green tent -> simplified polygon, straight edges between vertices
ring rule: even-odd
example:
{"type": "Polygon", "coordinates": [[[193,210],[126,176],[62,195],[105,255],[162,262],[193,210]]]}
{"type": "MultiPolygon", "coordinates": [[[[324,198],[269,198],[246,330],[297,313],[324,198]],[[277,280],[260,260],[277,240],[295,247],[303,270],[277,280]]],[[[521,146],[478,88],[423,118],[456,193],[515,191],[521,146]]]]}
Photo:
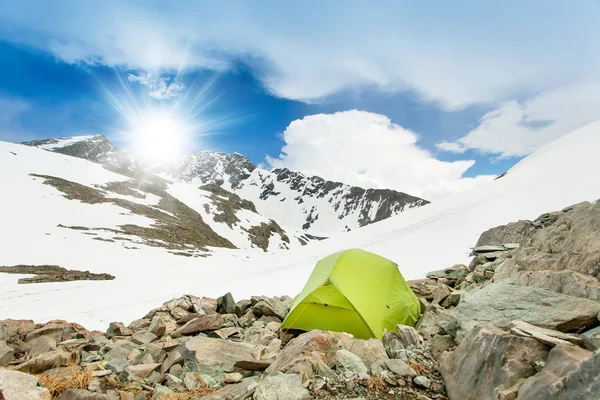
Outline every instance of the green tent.
{"type": "Polygon", "coordinates": [[[282,328],[306,331],[314,329],[347,332],[361,339],[376,338],[381,340],[383,329],[394,330],[396,324],[401,324],[414,326],[420,314],[420,303],[399,271],[396,263],[378,255],[359,249],[350,249],[333,254],[319,261],[316,265],[301,293],[294,299],[290,312],[282,324],[282,328]]]}

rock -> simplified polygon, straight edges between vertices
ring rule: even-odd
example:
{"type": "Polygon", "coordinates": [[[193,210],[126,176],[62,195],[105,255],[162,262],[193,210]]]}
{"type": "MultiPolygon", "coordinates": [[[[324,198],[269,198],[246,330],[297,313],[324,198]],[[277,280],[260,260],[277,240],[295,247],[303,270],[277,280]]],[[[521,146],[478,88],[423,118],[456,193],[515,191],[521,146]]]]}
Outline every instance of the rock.
{"type": "Polygon", "coordinates": [[[217,304],[216,311],[221,314],[231,314],[235,313],[235,300],[230,292],[222,296],[217,299],[217,304]]]}
{"type": "Polygon", "coordinates": [[[144,378],[148,377],[151,373],[159,368],[162,365],[158,363],[151,363],[149,364],[142,364],[127,366],[125,369],[125,371],[131,374],[139,377],[144,378]]]}
{"type": "Polygon", "coordinates": [[[34,330],[30,332],[26,335],[24,340],[26,343],[30,343],[34,344],[38,340],[43,337],[51,337],[56,343],[60,342],[64,339],[68,339],[64,336],[65,330],[70,330],[69,325],[64,321],[53,321],[48,323],[42,327],[34,330]]]}
{"type": "Polygon", "coordinates": [[[264,297],[258,302],[254,305],[253,310],[254,314],[259,314],[265,316],[271,316],[276,317],[280,320],[283,321],[289,312],[289,308],[281,301],[274,298],[268,298],[264,297]]]}
{"type": "Polygon", "coordinates": [[[500,391],[511,390],[515,395],[519,385],[526,378],[536,373],[532,363],[536,360],[546,360],[548,353],[546,346],[534,339],[515,336],[492,326],[477,326],[467,335],[453,352],[444,352],[439,359],[439,369],[446,385],[447,394],[450,399],[472,400],[491,398],[500,391]]]}
{"type": "Polygon", "coordinates": [[[600,353],[593,353],[575,346],[561,344],[553,348],[550,352],[548,358],[542,371],[525,381],[519,390],[519,398],[531,400],[562,399],[592,399],[600,393],[600,379],[598,375],[600,368],[600,353]]]}
{"type": "Polygon", "coordinates": [[[525,285],[544,288],[568,295],[600,301],[600,268],[597,261],[600,257],[600,205],[584,202],[577,205],[569,212],[554,214],[555,222],[548,226],[532,231],[525,243],[512,252],[512,257],[504,261],[498,266],[495,276],[496,281],[507,279],[516,280],[525,285]]]}
{"type": "Polygon", "coordinates": [[[57,343],[53,337],[49,336],[43,336],[38,339],[35,344],[28,353],[28,358],[33,358],[38,356],[42,354],[53,350],[57,348],[57,343]]]}
{"type": "Polygon", "coordinates": [[[436,360],[444,352],[449,350],[456,346],[454,339],[449,335],[435,335],[431,340],[430,344],[432,349],[432,354],[436,360]]]}
{"type": "Polygon", "coordinates": [[[131,339],[132,342],[141,345],[145,345],[157,339],[157,336],[150,332],[145,330],[140,330],[133,335],[131,339]]]}
{"type": "Polygon", "coordinates": [[[381,342],[375,339],[362,340],[358,339],[347,340],[343,345],[343,348],[357,355],[363,362],[368,369],[371,370],[372,366],[381,363],[389,358],[383,345],[381,342]]]}
{"type": "Polygon", "coordinates": [[[449,294],[442,303],[441,305],[446,308],[447,308],[458,305],[464,293],[463,291],[459,290],[458,290],[449,294]]]}
{"type": "Polygon", "coordinates": [[[538,327],[527,323],[523,321],[512,321],[513,328],[511,328],[511,332],[518,335],[528,337],[532,337],[545,344],[552,346],[563,344],[574,344],[579,345],[583,342],[577,335],[567,334],[554,330],[538,327]]]}
{"type": "Polygon", "coordinates": [[[488,245],[502,245],[506,243],[515,243],[523,245],[527,242],[531,233],[535,230],[535,225],[530,221],[522,220],[517,222],[513,222],[506,225],[498,226],[490,229],[482,233],[479,238],[476,247],[488,245]]]}
{"type": "Polygon", "coordinates": [[[291,400],[306,400],[310,399],[310,393],[302,384],[302,380],[299,375],[293,374],[274,373],[276,374],[266,376],[257,386],[254,395],[254,400],[278,400],[282,399],[291,400]]]}
{"type": "Polygon", "coordinates": [[[184,381],[176,376],[169,374],[165,374],[164,379],[164,384],[168,387],[175,390],[180,391],[184,390],[185,386],[184,385],[184,381]]]}
{"type": "Polygon", "coordinates": [[[220,389],[209,395],[201,398],[203,400],[219,400],[250,399],[257,385],[257,383],[250,380],[246,380],[236,384],[228,385],[220,389]]]}
{"type": "Polygon", "coordinates": [[[347,350],[341,349],[336,352],[335,357],[335,362],[337,369],[343,373],[346,378],[357,377],[368,373],[368,369],[362,361],[361,358],[347,350]]]}
{"type": "Polygon", "coordinates": [[[403,343],[395,332],[385,332],[382,336],[382,342],[388,356],[393,359],[398,358],[399,354],[406,348],[403,343]]]}
{"type": "Polygon", "coordinates": [[[42,372],[53,368],[69,366],[73,358],[72,354],[61,349],[57,349],[50,352],[44,353],[17,366],[16,370],[33,374],[42,372]]]}
{"type": "Polygon", "coordinates": [[[427,377],[423,376],[418,376],[414,378],[413,377],[413,382],[418,386],[425,387],[423,388],[429,389],[431,385],[431,383],[429,379],[427,377]]]}
{"type": "Polygon", "coordinates": [[[269,362],[255,361],[251,361],[245,360],[243,361],[239,361],[234,364],[235,368],[237,368],[248,371],[264,371],[272,364],[269,362]]]}
{"type": "Polygon", "coordinates": [[[0,370],[0,396],[6,400],[50,400],[51,396],[48,390],[45,388],[37,386],[38,384],[38,380],[35,376],[15,371],[5,370],[0,370]]]}
{"type": "Polygon", "coordinates": [[[110,322],[108,330],[107,328],[106,336],[107,338],[111,338],[115,336],[130,336],[134,333],[122,323],[120,322],[110,322]]]}
{"type": "Polygon", "coordinates": [[[600,327],[598,327],[585,332],[581,336],[583,346],[588,350],[593,351],[600,349],[600,327]]]}
{"type": "Polygon", "coordinates": [[[461,329],[468,331],[476,324],[482,322],[493,324],[502,329],[510,329],[514,320],[521,320],[540,327],[557,330],[563,332],[582,330],[597,325],[597,316],[600,311],[600,303],[586,299],[567,296],[550,290],[531,287],[523,287],[512,281],[506,280],[500,282],[489,284],[479,290],[468,293],[455,309],[458,313],[458,322],[461,329]]]}
{"type": "Polygon", "coordinates": [[[109,400],[108,396],[103,394],[95,393],[91,392],[87,390],[79,389],[66,389],[58,398],[58,400],[109,400]]]}
{"type": "Polygon", "coordinates": [[[233,373],[231,373],[225,374],[223,381],[225,383],[237,383],[242,381],[243,377],[243,375],[239,373],[235,372],[233,373]]]}
{"type": "Polygon", "coordinates": [[[444,284],[439,284],[438,288],[434,291],[433,296],[432,303],[437,304],[441,304],[443,300],[444,300],[450,295],[451,291],[450,287],[444,284]]]}
{"type": "Polygon", "coordinates": [[[170,370],[171,367],[176,364],[182,364],[184,361],[184,359],[180,352],[178,348],[175,348],[170,351],[167,356],[160,369],[160,373],[163,374],[170,370]]]}
{"type": "Polygon", "coordinates": [[[237,302],[234,307],[234,312],[238,317],[242,317],[246,312],[252,305],[252,304],[251,300],[246,299],[237,302]]]}
{"type": "Polygon", "coordinates": [[[149,327],[148,326],[148,331],[153,334],[157,337],[161,337],[165,335],[167,327],[163,317],[159,316],[154,316],[149,327]]]}
{"type": "Polygon", "coordinates": [[[396,333],[401,342],[407,348],[411,346],[416,346],[421,343],[421,339],[417,331],[413,327],[400,324],[396,324],[396,333]]]}
{"type": "Polygon", "coordinates": [[[183,318],[184,318],[190,314],[190,312],[183,308],[179,307],[176,307],[171,310],[170,311],[170,315],[177,321],[183,318]]]}
{"type": "MultiPolygon", "coordinates": [[[[272,374],[278,371],[299,374],[303,382],[313,377],[314,373],[322,366],[326,367],[334,361],[337,350],[341,349],[344,344],[353,340],[351,336],[343,333],[312,330],[293,339],[284,347],[279,355],[276,359],[266,370],[266,374],[272,374]]],[[[350,349],[346,348],[346,350],[356,353],[350,349]]]]}
{"type": "Polygon", "coordinates": [[[385,366],[394,374],[399,377],[412,377],[416,376],[416,372],[411,368],[403,361],[398,359],[390,359],[385,361],[385,366]]]}
{"type": "Polygon", "coordinates": [[[174,375],[172,376],[180,377],[182,374],[183,369],[181,365],[179,364],[174,364],[169,370],[169,374],[174,375]]]}
{"type": "Polygon", "coordinates": [[[114,358],[108,362],[105,366],[105,369],[112,371],[114,373],[121,373],[129,363],[127,359],[122,357],[117,357],[119,358],[114,358]]]}
{"type": "Polygon", "coordinates": [[[144,318],[133,321],[128,326],[128,327],[131,331],[136,332],[140,330],[146,330],[150,326],[151,322],[150,320],[144,318]]]}
{"type": "Polygon", "coordinates": [[[154,388],[154,394],[152,398],[153,400],[158,399],[162,397],[168,397],[172,395],[173,391],[163,385],[157,384],[154,388]]]}
{"type": "Polygon", "coordinates": [[[13,320],[9,319],[0,321],[0,323],[2,326],[2,340],[10,341],[11,338],[18,336],[25,336],[36,328],[36,324],[31,320],[13,320]]]}
{"type": "Polygon", "coordinates": [[[240,361],[258,361],[260,356],[260,349],[251,344],[232,342],[220,339],[216,339],[198,336],[190,339],[182,343],[179,347],[179,351],[185,360],[193,361],[218,371],[229,372],[233,372],[235,364],[240,361]]]}
{"type": "Polygon", "coordinates": [[[215,330],[219,329],[223,323],[223,319],[222,315],[217,313],[203,315],[198,318],[192,320],[187,323],[178,330],[183,336],[195,335],[201,332],[215,330]]]}
{"type": "Polygon", "coordinates": [[[13,349],[9,346],[7,345],[5,341],[0,341],[0,367],[7,367],[9,363],[13,358],[14,357],[14,353],[13,349]]]}

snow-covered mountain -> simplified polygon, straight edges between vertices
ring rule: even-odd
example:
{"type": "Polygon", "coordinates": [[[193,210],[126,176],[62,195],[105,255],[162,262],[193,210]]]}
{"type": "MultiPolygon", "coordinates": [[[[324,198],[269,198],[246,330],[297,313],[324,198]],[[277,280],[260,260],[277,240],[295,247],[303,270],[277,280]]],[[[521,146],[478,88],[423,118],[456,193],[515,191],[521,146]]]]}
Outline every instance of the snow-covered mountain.
{"type": "Polygon", "coordinates": [[[165,248],[173,254],[205,257],[211,248],[250,249],[269,251],[299,247],[319,238],[284,230],[276,222],[257,213],[254,204],[215,185],[204,185],[200,187],[186,183],[169,181],[147,172],[133,168],[134,164],[115,164],[101,165],[92,161],[124,161],[128,157],[112,147],[103,137],[95,136],[77,140],[42,141],[26,146],[0,142],[1,166],[0,178],[11,190],[2,199],[10,214],[3,221],[27,227],[27,237],[63,235],[66,230],[76,232],[88,240],[104,241],[134,249],[148,246],[165,248]],[[35,202],[35,211],[29,211],[27,216],[10,211],[35,202]],[[44,151],[34,147],[52,150],[59,154],[44,151]],[[26,218],[28,222],[17,222],[26,218]],[[76,157],[66,157],[65,153],[76,157]]]}
{"type": "MultiPolygon", "coordinates": [[[[328,236],[362,227],[416,207],[427,205],[428,201],[405,193],[384,189],[366,189],[326,180],[316,176],[308,177],[300,173],[284,169],[265,170],[257,167],[249,159],[238,153],[229,154],[209,151],[200,151],[186,156],[171,164],[152,169],[167,179],[201,185],[216,185],[254,203],[259,214],[276,221],[287,229],[294,231],[301,231],[320,236],[328,236]]],[[[143,166],[142,162],[117,149],[103,135],[30,141],[24,144],[101,163],[116,168],[118,172],[124,168],[132,171],[143,166]]]]}
{"type": "MultiPolygon", "coordinates": [[[[66,199],[53,187],[41,184],[43,178],[32,179],[30,173],[42,173],[76,181],[86,186],[127,179],[88,162],[14,144],[0,143],[0,175],[5,189],[0,197],[0,221],[4,222],[0,235],[0,265],[59,265],[66,268],[114,275],[115,280],[18,285],[19,275],[0,274],[0,314],[4,318],[32,318],[40,322],[59,318],[80,323],[91,329],[105,329],[110,321],[118,320],[127,323],[144,315],[146,311],[184,293],[216,297],[230,291],[237,300],[254,295],[296,295],[302,289],[317,260],[338,250],[358,247],[382,255],[396,262],[406,279],[422,278],[427,272],[470,260],[469,255],[480,234],[492,227],[523,219],[533,219],[544,213],[584,201],[594,201],[600,197],[600,181],[597,176],[600,166],[597,150],[600,146],[600,122],[596,122],[554,141],[519,162],[500,179],[483,184],[476,189],[446,198],[441,202],[410,210],[374,224],[302,247],[272,254],[253,250],[214,249],[209,258],[180,257],[163,248],[143,245],[125,246],[101,240],[91,240],[81,231],[56,227],[59,221],[65,225],[106,226],[109,215],[112,225],[153,223],[145,217],[127,212],[110,203],[92,204],[66,199]],[[46,165],[43,172],[37,168],[40,164],[46,165]]],[[[146,202],[154,204],[155,198],[146,198],[146,202]]]]}

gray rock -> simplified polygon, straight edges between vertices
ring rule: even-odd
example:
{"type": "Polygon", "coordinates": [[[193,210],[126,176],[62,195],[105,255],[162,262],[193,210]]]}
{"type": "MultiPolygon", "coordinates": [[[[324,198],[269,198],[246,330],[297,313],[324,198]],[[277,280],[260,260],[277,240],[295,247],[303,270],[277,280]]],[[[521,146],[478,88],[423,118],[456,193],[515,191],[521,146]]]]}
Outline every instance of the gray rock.
{"type": "Polygon", "coordinates": [[[403,361],[398,359],[390,359],[385,361],[385,365],[387,369],[399,377],[416,377],[416,372],[411,368],[403,361]]]}
{"type": "Polygon", "coordinates": [[[526,243],[531,233],[535,230],[535,226],[530,221],[522,220],[523,221],[513,222],[506,225],[498,226],[490,229],[481,234],[475,247],[487,245],[501,245],[507,243],[517,243],[521,245],[526,243]]]}
{"type": "Polygon", "coordinates": [[[257,384],[251,380],[247,380],[236,384],[231,384],[224,387],[207,396],[202,398],[202,400],[212,400],[247,399],[251,397],[254,392],[255,388],[257,384]]]}
{"type": "Polygon", "coordinates": [[[423,376],[418,376],[414,378],[413,377],[413,382],[418,386],[424,387],[424,388],[428,389],[431,387],[431,383],[429,379],[427,377],[423,376]]]}
{"type": "Polygon", "coordinates": [[[45,388],[37,386],[38,384],[38,380],[35,376],[15,371],[5,370],[0,370],[0,395],[2,395],[5,400],[50,400],[51,398],[49,391],[45,388]]]}
{"type": "Polygon", "coordinates": [[[167,327],[163,317],[159,316],[154,316],[149,327],[148,326],[148,331],[153,334],[157,337],[161,337],[165,335],[167,327]]]}
{"type": "Polygon", "coordinates": [[[132,342],[137,344],[140,345],[145,345],[157,339],[157,336],[150,332],[145,330],[140,330],[133,335],[131,339],[132,342]]]}
{"type": "MultiPolygon", "coordinates": [[[[335,351],[342,348],[343,344],[354,340],[350,335],[336,332],[326,332],[317,330],[313,330],[297,337],[289,341],[275,360],[266,370],[267,375],[278,371],[297,374],[301,376],[303,382],[313,377],[316,370],[326,367],[334,362],[335,351]]],[[[355,353],[352,349],[347,348],[345,349],[355,353]]],[[[366,364],[364,357],[362,361],[366,364]]]]}
{"type": "Polygon", "coordinates": [[[514,320],[521,320],[540,327],[557,330],[562,332],[575,331],[595,326],[598,322],[597,316],[600,311],[600,303],[586,299],[567,296],[550,290],[531,287],[524,287],[513,281],[505,280],[500,282],[489,284],[481,289],[466,294],[464,298],[455,309],[458,313],[458,322],[462,330],[468,331],[475,325],[481,322],[490,323],[506,330],[510,329],[514,320]]]}
{"type": "Polygon", "coordinates": [[[169,370],[169,374],[174,375],[172,376],[180,377],[182,374],[183,367],[179,364],[174,364],[169,370]]]}
{"type": "Polygon", "coordinates": [[[525,285],[544,288],[568,295],[600,301],[600,267],[597,261],[600,257],[600,205],[585,202],[575,206],[572,210],[566,213],[554,213],[555,222],[549,225],[529,233],[528,240],[512,253],[512,257],[504,261],[498,266],[494,279],[497,281],[505,279],[514,279],[525,285]]]}
{"type": "Polygon", "coordinates": [[[442,353],[451,349],[456,346],[454,339],[449,335],[435,335],[431,340],[430,344],[431,346],[432,355],[437,359],[442,353]]]}
{"type": "Polygon", "coordinates": [[[217,300],[217,307],[216,311],[221,314],[231,314],[235,313],[235,301],[231,293],[229,292],[223,296],[219,297],[217,300]]]}
{"type": "Polygon", "coordinates": [[[159,399],[162,397],[167,397],[173,394],[172,390],[162,385],[158,384],[154,386],[154,394],[152,398],[155,400],[159,399]]]}
{"type": "Polygon", "coordinates": [[[194,337],[182,343],[179,347],[179,351],[185,360],[195,361],[202,365],[219,371],[228,372],[233,372],[235,364],[240,361],[258,361],[260,357],[260,348],[247,343],[232,342],[220,339],[216,339],[205,337],[194,337]]]}
{"type": "Polygon", "coordinates": [[[94,393],[87,390],[79,389],[68,389],[58,397],[58,400],[109,400],[108,396],[104,394],[94,393]]]}
{"type": "Polygon", "coordinates": [[[513,321],[513,328],[511,328],[511,332],[518,335],[528,337],[532,337],[545,344],[552,346],[563,344],[571,344],[582,345],[582,340],[578,335],[566,334],[555,330],[547,329],[535,326],[522,321],[513,321]]]}
{"type": "Polygon", "coordinates": [[[14,353],[13,349],[9,346],[7,345],[5,341],[0,341],[0,367],[7,367],[9,363],[13,358],[14,357],[14,353]]]}
{"type": "Polygon", "coordinates": [[[49,336],[43,336],[38,339],[35,344],[28,353],[28,358],[33,358],[38,356],[42,354],[53,350],[57,348],[57,343],[53,337],[49,336]]]}
{"type": "Polygon", "coordinates": [[[264,297],[258,302],[254,305],[253,310],[254,314],[259,314],[265,316],[271,316],[276,317],[280,320],[283,321],[287,315],[289,310],[285,303],[277,299],[273,298],[268,298],[264,297]]]}
{"type": "Polygon", "coordinates": [[[234,308],[234,312],[238,317],[242,317],[248,310],[252,305],[252,304],[251,300],[245,299],[240,301],[239,301],[235,304],[234,308]]]}
{"type": "Polygon", "coordinates": [[[121,357],[117,358],[114,358],[108,362],[105,366],[105,369],[111,371],[115,373],[121,373],[129,363],[128,362],[127,358],[121,357]]]}
{"type": "Polygon", "coordinates": [[[133,334],[134,333],[121,322],[111,322],[108,329],[107,330],[106,337],[109,338],[116,336],[129,336],[133,334]]]}
{"type": "Polygon", "coordinates": [[[362,374],[368,374],[368,369],[362,361],[360,357],[351,352],[344,349],[341,349],[336,352],[335,357],[335,361],[337,370],[342,372],[346,378],[356,377],[362,374]]]}
{"type": "Polygon", "coordinates": [[[357,355],[362,360],[366,367],[370,370],[373,365],[382,363],[389,358],[382,342],[375,339],[362,340],[358,339],[352,339],[343,344],[343,348],[357,355]]]}
{"type": "Polygon", "coordinates": [[[600,326],[593,329],[584,332],[581,336],[582,341],[585,348],[591,351],[595,351],[600,349],[600,326]]]}
{"type": "Polygon", "coordinates": [[[531,400],[562,399],[596,399],[600,391],[600,378],[597,373],[600,369],[600,353],[593,353],[573,345],[558,345],[551,350],[543,370],[536,375],[526,380],[519,390],[519,398],[531,400]]]}
{"type": "Polygon", "coordinates": [[[402,343],[406,348],[419,345],[421,343],[421,339],[417,331],[413,327],[400,324],[396,324],[396,333],[398,337],[402,343]]]}
{"type": "Polygon", "coordinates": [[[184,390],[185,386],[184,385],[184,381],[176,376],[169,374],[165,374],[164,379],[164,384],[168,387],[175,390],[180,391],[184,390]]]}
{"type": "Polygon", "coordinates": [[[170,370],[174,364],[183,364],[184,360],[184,359],[180,352],[178,348],[175,348],[168,353],[167,357],[163,363],[160,369],[160,373],[163,374],[170,370]]]}
{"type": "Polygon", "coordinates": [[[396,359],[399,355],[405,348],[403,343],[395,332],[385,332],[382,336],[382,342],[389,358],[396,359]]]}
{"type": "Polygon", "coordinates": [[[225,374],[223,381],[225,383],[238,383],[242,381],[243,377],[243,375],[237,372],[235,372],[231,373],[225,374]]]}
{"type": "Polygon", "coordinates": [[[464,338],[459,346],[452,352],[444,352],[439,359],[439,369],[446,385],[446,390],[450,399],[475,400],[491,398],[501,392],[507,395],[506,391],[511,391],[515,399],[519,384],[526,378],[533,375],[537,372],[532,365],[535,360],[546,360],[548,353],[546,346],[534,339],[521,337],[509,334],[493,326],[477,326],[464,338]]]}
{"type": "Polygon", "coordinates": [[[310,399],[310,392],[302,385],[302,381],[299,375],[291,374],[275,373],[275,374],[267,376],[260,382],[256,388],[254,395],[254,400],[278,400],[282,399],[291,400],[306,400],[310,399]]]}
{"type": "Polygon", "coordinates": [[[216,330],[220,328],[223,323],[223,319],[222,315],[217,313],[202,315],[188,322],[178,330],[179,333],[186,336],[191,335],[195,335],[201,332],[216,330]]]}
{"type": "Polygon", "coordinates": [[[151,373],[159,368],[162,365],[158,363],[153,363],[149,364],[142,364],[127,366],[124,370],[131,374],[139,377],[144,378],[148,377],[151,373]]]}
{"type": "Polygon", "coordinates": [[[21,372],[25,372],[35,374],[54,368],[68,366],[73,359],[72,354],[61,349],[56,349],[56,350],[42,354],[23,363],[17,366],[16,369],[21,372]]]}

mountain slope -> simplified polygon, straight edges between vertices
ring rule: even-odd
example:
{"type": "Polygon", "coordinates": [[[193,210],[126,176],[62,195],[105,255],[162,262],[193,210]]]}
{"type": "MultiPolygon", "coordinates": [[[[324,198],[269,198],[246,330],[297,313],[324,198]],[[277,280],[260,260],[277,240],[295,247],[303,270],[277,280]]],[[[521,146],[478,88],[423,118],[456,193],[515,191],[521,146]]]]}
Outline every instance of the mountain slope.
{"type": "MultiPolygon", "coordinates": [[[[231,291],[236,299],[259,293],[266,295],[295,295],[301,290],[317,260],[340,249],[359,247],[380,254],[397,262],[406,279],[422,277],[426,272],[469,260],[470,247],[474,245],[482,232],[492,227],[521,219],[532,219],[546,212],[559,209],[584,200],[592,201],[600,198],[600,182],[597,178],[600,162],[596,154],[600,144],[600,121],[556,140],[518,163],[502,178],[428,206],[410,210],[394,217],[321,242],[315,242],[299,249],[269,254],[259,251],[217,249],[208,259],[176,256],[161,249],[147,246],[134,251],[102,241],[84,240],[78,232],[70,230],[48,231],[52,235],[30,234],[31,220],[48,219],[47,213],[39,210],[40,203],[52,199],[54,189],[46,186],[40,196],[29,196],[34,187],[39,189],[39,183],[28,180],[18,185],[13,174],[2,175],[9,194],[4,194],[0,217],[7,227],[2,232],[1,265],[59,265],[66,268],[115,275],[114,281],[49,283],[41,285],[17,285],[18,275],[0,274],[0,314],[5,318],[31,318],[42,321],[58,318],[79,322],[90,328],[105,329],[110,321],[121,320],[127,322],[142,317],[146,310],[184,293],[216,297],[231,291]],[[18,201],[13,201],[14,191],[19,193],[18,201]]],[[[22,151],[18,145],[2,144],[0,151],[0,172],[5,170],[7,159],[22,151]]],[[[89,184],[117,179],[113,176],[99,178],[95,176],[110,173],[98,166],[85,176],[89,184]]],[[[101,221],[108,204],[100,204],[96,213],[86,215],[88,225],[101,221]]],[[[57,212],[67,205],[63,202],[56,202],[51,209],[57,212]]],[[[60,175],[60,171],[48,170],[47,174],[60,175]]]]}
{"type": "MultiPolygon", "coordinates": [[[[9,226],[27,227],[27,236],[63,234],[65,230],[72,230],[88,240],[104,241],[132,249],[148,246],[165,248],[174,254],[203,257],[210,253],[210,248],[226,248],[259,249],[263,251],[300,247],[308,242],[303,234],[296,235],[285,231],[275,222],[258,214],[252,202],[242,202],[239,197],[222,189],[217,193],[211,188],[200,188],[184,183],[175,183],[158,177],[150,173],[134,172],[126,168],[104,167],[96,163],[20,145],[0,143],[1,178],[12,189],[4,195],[3,221],[14,221],[9,226]],[[36,201],[35,210],[22,209],[20,205],[36,201]]],[[[97,153],[87,153],[91,158],[104,156],[97,153]]],[[[3,234],[11,234],[7,229],[3,234]]]]}

